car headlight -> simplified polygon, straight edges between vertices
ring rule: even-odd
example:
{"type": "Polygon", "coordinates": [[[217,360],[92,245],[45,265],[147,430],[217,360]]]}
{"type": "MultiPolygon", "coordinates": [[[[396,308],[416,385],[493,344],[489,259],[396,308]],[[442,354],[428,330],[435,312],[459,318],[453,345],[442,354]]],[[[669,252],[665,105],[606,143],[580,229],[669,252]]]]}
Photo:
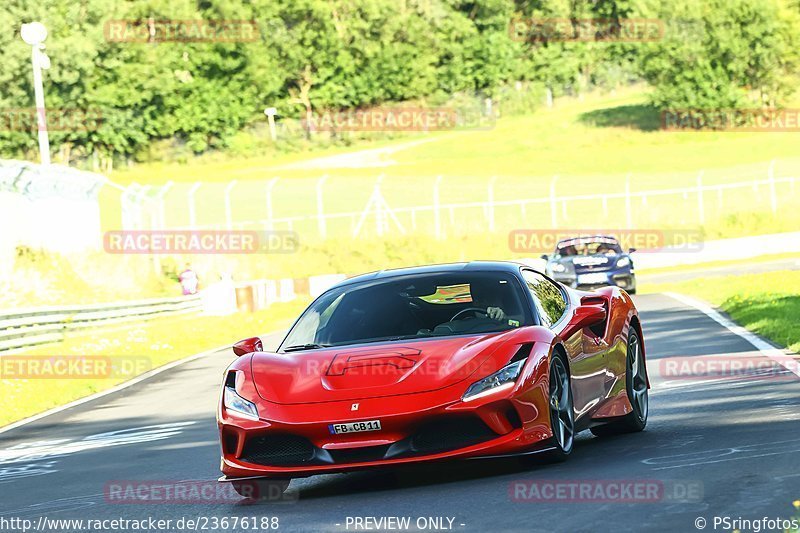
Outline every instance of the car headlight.
{"type": "Polygon", "coordinates": [[[223,399],[223,403],[226,409],[227,410],[245,418],[255,420],[259,420],[257,409],[255,404],[243,398],[236,392],[235,388],[226,385],[224,388],[223,399]]]}
{"type": "Polygon", "coordinates": [[[472,384],[462,398],[462,401],[469,401],[475,399],[503,388],[508,388],[513,387],[515,380],[519,375],[527,359],[525,358],[509,364],[497,372],[472,384]]]}
{"type": "Polygon", "coordinates": [[[552,267],[552,271],[561,273],[566,271],[566,268],[564,264],[560,263],[554,263],[552,267]]]}
{"type": "Polygon", "coordinates": [[[616,266],[622,268],[620,267],[625,267],[631,265],[631,261],[629,257],[622,257],[617,261],[616,266]]]}

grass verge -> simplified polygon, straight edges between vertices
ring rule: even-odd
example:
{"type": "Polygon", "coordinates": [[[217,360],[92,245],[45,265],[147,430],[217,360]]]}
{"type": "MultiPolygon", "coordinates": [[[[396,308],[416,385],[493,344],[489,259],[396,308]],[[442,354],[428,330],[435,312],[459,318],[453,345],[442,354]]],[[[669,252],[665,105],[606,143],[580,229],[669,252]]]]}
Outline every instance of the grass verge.
{"type": "Polygon", "coordinates": [[[729,315],[735,322],[781,346],[785,346],[795,352],[800,352],[800,324],[797,319],[800,314],[800,271],[775,271],[775,272],[706,278],[700,278],[678,283],[649,284],[643,287],[642,292],[663,292],[667,291],[683,293],[708,301],[729,315]]]}
{"type": "Polygon", "coordinates": [[[299,298],[292,302],[275,304],[264,310],[252,313],[238,313],[222,317],[199,316],[167,317],[124,327],[98,329],[73,335],[62,342],[34,348],[11,355],[0,356],[3,371],[0,375],[0,395],[3,399],[3,409],[0,413],[0,426],[5,425],[112,387],[148,371],[185,357],[251,336],[288,327],[308,302],[299,298]],[[71,379],[32,377],[26,379],[8,378],[17,375],[5,365],[20,361],[20,356],[36,356],[45,360],[60,356],[74,356],[78,361],[82,357],[91,360],[107,356],[112,362],[112,377],[94,376],[71,379]]]}
{"type": "MultiPolygon", "coordinates": [[[[531,114],[500,117],[494,127],[413,137],[431,142],[388,141],[369,148],[389,149],[386,153],[326,151],[292,155],[292,166],[258,157],[166,166],[143,165],[119,171],[111,177],[122,184],[134,182],[150,185],[151,196],[169,179],[175,184],[163,194],[165,227],[201,226],[214,228],[227,219],[226,190],[231,200],[233,226],[258,230],[263,228],[269,210],[278,229],[294,229],[303,244],[321,241],[317,209],[337,217],[326,221],[325,235],[334,237],[429,234],[438,222],[446,236],[470,235],[494,228],[498,233],[519,228],[577,228],[702,229],[707,239],[743,236],[794,230],[800,223],[800,188],[793,182],[755,185],[751,182],[768,178],[772,166],[776,178],[800,175],[800,158],[797,154],[798,133],[665,131],[658,128],[659,113],[646,105],[646,92],[628,89],[615,95],[592,94],[583,101],[564,99],[551,109],[541,109],[531,114]],[[381,196],[397,216],[389,221],[385,232],[377,230],[375,210],[368,211],[379,174],[381,196]],[[535,198],[542,201],[524,206],[506,204],[489,211],[476,203],[488,201],[490,194],[496,203],[535,198]],[[629,202],[622,196],[628,187],[633,194],[679,188],[687,191],[634,197],[629,202]],[[553,207],[548,200],[552,191],[556,196],[591,195],[596,197],[572,199],[553,207]],[[462,205],[436,217],[432,208],[438,197],[439,203],[462,205]],[[705,192],[701,199],[695,191],[698,184],[727,188],[705,192]],[[309,157],[338,154],[344,157],[313,162],[309,157]],[[190,209],[190,191],[197,209],[190,209]],[[598,195],[618,195],[602,200],[598,195]]],[[[121,224],[119,191],[105,189],[101,196],[104,229],[119,229],[121,224]]]]}

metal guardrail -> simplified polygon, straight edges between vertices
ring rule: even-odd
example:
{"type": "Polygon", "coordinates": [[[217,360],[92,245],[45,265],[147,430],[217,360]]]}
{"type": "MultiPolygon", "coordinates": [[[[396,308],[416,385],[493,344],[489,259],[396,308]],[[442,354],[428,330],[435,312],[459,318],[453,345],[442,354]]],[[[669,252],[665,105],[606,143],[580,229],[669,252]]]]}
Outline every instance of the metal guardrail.
{"type": "Polygon", "coordinates": [[[171,298],[143,300],[81,306],[65,306],[43,307],[16,310],[12,312],[0,312],[0,352],[8,350],[63,340],[67,332],[88,327],[102,326],[151,318],[157,316],[197,312],[203,309],[200,295],[171,298]]]}

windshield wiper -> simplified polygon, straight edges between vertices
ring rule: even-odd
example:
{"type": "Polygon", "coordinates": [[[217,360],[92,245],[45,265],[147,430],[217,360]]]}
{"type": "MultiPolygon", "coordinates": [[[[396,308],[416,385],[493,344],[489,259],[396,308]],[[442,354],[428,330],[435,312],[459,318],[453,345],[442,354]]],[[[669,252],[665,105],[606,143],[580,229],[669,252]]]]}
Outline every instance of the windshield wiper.
{"type": "Polygon", "coordinates": [[[298,351],[305,350],[321,348],[329,347],[329,345],[320,344],[312,343],[297,345],[290,346],[282,350],[285,352],[298,351]]]}

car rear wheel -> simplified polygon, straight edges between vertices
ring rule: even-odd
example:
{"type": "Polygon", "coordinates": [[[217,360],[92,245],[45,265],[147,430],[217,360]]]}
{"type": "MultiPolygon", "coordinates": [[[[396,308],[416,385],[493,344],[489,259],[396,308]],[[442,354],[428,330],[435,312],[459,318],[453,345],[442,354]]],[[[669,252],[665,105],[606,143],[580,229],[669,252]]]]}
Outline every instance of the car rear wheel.
{"type": "Polygon", "coordinates": [[[573,399],[569,373],[562,355],[555,353],[551,360],[550,367],[549,396],[549,406],[551,427],[553,434],[552,443],[555,449],[547,453],[546,458],[555,461],[565,461],[572,451],[574,443],[575,424],[574,420],[573,399]]]}
{"type": "Polygon", "coordinates": [[[243,479],[245,480],[231,481],[232,486],[237,493],[247,499],[259,501],[276,501],[280,500],[290,484],[291,479],[243,479]]]}
{"type": "Polygon", "coordinates": [[[626,363],[626,389],[628,398],[633,410],[619,419],[607,424],[590,428],[593,434],[601,436],[642,431],[645,427],[647,422],[649,406],[649,401],[645,360],[642,353],[640,338],[635,329],[631,328],[628,340],[626,363]]]}

